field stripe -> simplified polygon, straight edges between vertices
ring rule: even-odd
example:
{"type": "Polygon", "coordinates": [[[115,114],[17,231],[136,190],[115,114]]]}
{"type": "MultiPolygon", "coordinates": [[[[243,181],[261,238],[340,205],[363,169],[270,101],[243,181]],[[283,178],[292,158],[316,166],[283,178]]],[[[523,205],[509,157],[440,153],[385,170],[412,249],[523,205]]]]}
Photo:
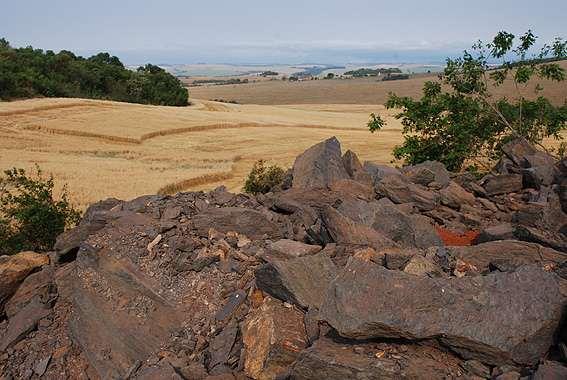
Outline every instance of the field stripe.
{"type": "Polygon", "coordinates": [[[172,183],[164,186],[158,189],[158,194],[163,195],[172,195],[182,191],[188,190],[196,186],[199,186],[217,182],[225,181],[233,178],[236,170],[236,163],[242,160],[242,156],[238,156],[234,158],[230,171],[207,174],[192,178],[172,183]]]}
{"type": "Polygon", "coordinates": [[[68,129],[59,129],[38,125],[26,126],[22,128],[26,130],[52,134],[74,136],[103,140],[108,142],[132,144],[140,145],[144,142],[155,138],[173,135],[193,133],[208,131],[230,129],[259,128],[290,128],[313,129],[319,129],[337,131],[351,131],[366,132],[366,129],[354,127],[338,127],[319,125],[268,124],[256,123],[223,123],[219,124],[214,124],[162,130],[151,132],[144,134],[139,138],[126,137],[93,133],[68,129]]]}
{"type": "Polygon", "coordinates": [[[39,106],[33,106],[30,108],[13,110],[5,111],[0,111],[0,116],[8,116],[19,115],[38,112],[58,109],[62,109],[80,107],[85,107],[83,106],[92,107],[112,107],[113,105],[101,102],[91,101],[87,102],[83,101],[84,102],[75,102],[63,104],[59,104],[39,106]]]}

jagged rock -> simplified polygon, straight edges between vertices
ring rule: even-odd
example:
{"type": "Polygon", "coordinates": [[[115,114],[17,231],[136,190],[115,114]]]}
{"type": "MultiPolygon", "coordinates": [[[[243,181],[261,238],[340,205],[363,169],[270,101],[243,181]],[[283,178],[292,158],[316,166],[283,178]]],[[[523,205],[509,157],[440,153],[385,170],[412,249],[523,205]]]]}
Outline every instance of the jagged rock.
{"type": "Polygon", "coordinates": [[[5,309],[6,315],[10,318],[15,315],[36,297],[38,297],[45,302],[56,296],[57,292],[54,282],[54,275],[52,267],[46,266],[41,271],[31,274],[24,280],[15,293],[5,305],[5,309]]]}
{"type": "Polygon", "coordinates": [[[327,231],[335,243],[346,245],[361,246],[369,246],[378,250],[397,246],[397,244],[381,233],[372,228],[366,226],[355,222],[349,218],[344,216],[335,209],[328,206],[324,208],[322,218],[327,231]]]}
{"type": "Polygon", "coordinates": [[[269,248],[274,251],[282,257],[289,258],[294,258],[308,255],[312,255],[318,252],[322,249],[321,246],[315,245],[311,245],[288,239],[282,239],[275,242],[269,244],[269,248]]]}
{"type": "Polygon", "coordinates": [[[109,211],[121,204],[121,201],[113,198],[110,198],[91,205],[86,211],[77,227],[64,232],[57,237],[54,249],[59,252],[59,254],[64,255],[77,250],[82,242],[91,234],[103,228],[107,222],[109,211]]]}
{"type": "Polygon", "coordinates": [[[467,359],[477,359],[485,363],[496,365],[512,362],[523,364],[534,364],[548,351],[559,323],[565,302],[556,276],[533,267],[524,267],[513,273],[500,273],[479,277],[453,279],[420,277],[390,270],[355,259],[348,264],[331,285],[321,311],[321,318],[329,323],[344,337],[360,339],[373,338],[436,339],[467,359]]]}
{"type": "Polygon", "coordinates": [[[531,379],[534,380],[563,380],[567,378],[567,367],[558,362],[546,361],[544,363],[539,365],[537,371],[533,375],[531,379]]]}
{"type": "Polygon", "coordinates": [[[373,184],[375,185],[383,179],[388,176],[393,175],[398,176],[401,174],[399,170],[390,166],[376,164],[372,162],[366,161],[364,164],[363,168],[370,176],[373,184]]]}
{"type": "Polygon", "coordinates": [[[566,178],[560,183],[558,191],[561,207],[564,213],[567,213],[567,178],[566,178]]]}
{"type": "Polygon", "coordinates": [[[523,178],[521,174],[508,174],[492,175],[490,174],[482,180],[481,184],[485,190],[487,195],[491,196],[496,195],[517,192],[521,191],[523,187],[523,178]]]}
{"type": "Polygon", "coordinates": [[[459,367],[460,360],[448,354],[430,347],[412,346],[401,346],[393,344],[384,344],[376,345],[360,343],[355,345],[334,342],[327,338],[321,338],[311,347],[303,351],[291,369],[291,378],[295,380],[317,380],[321,379],[332,380],[355,379],[375,380],[388,379],[428,379],[457,378],[463,373],[459,367]]]}
{"type": "Polygon", "coordinates": [[[293,308],[286,307],[278,301],[266,297],[260,308],[251,312],[246,319],[242,328],[243,340],[246,351],[244,365],[246,375],[256,380],[276,379],[278,375],[285,373],[290,365],[295,361],[301,350],[307,347],[307,340],[303,318],[303,314],[293,308]]]}
{"type": "Polygon", "coordinates": [[[486,366],[480,362],[476,360],[466,360],[462,365],[462,367],[468,374],[482,378],[490,378],[490,368],[486,366]]]}
{"type": "Polygon", "coordinates": [[[165,360],[161,360],[157,366],[152,367],[141,370],[139,374],[137,374],[136,379],[141,380],[181,380],[184,378],[179,375],[171,365],[165,360]]]}
{"type": "Polygon", "coordinates": [[[496,262],[501,263],[506,262],[508,266],[515,268],[525,265],[537,265],[543,268],[547,266],[557,266],[567,259],[567,255],[549,248],[543,247],[535,243],[523,242],[515,240],[503,240],[483,243],[474,246],[464,247],[447,247],[446,252],[454,259],[458,259],[471,265],[481,272],[485,272],[489,270],[491,264],[496,262]]]}
{"type": "Polygon", "coordinates": [[[403,247],[408,247],[427,248],[433,246],[442,246],[443,243],[430,220],[422,215],[409,215],[400,210],[399,208],[389,202],[384,202],[384,200],[380,200],[379,207],[375,207],[373,211],[374,217],[372,227],[403,247]]]}
{"type": "Polygon", "coordinates": [[[486,243],[484,242],[503,240],[508,240],[514,238],[514,229],[511,223],[502,223],[497,225],[488,227],[482,230],[479,235],[475,240],[475,244],[486,243]]]}
{"type": "Polygon", "coordinates": [[[23,252],[10,256],[0,256],[0,314],[4,313],[4,305],[16,291],[25,278],[33,272],[39,269],[43,266],[49,264],[49,257],[46,255],[27,251],[29,252],[23,252]]]}
{"type": "MultiPolygon", "coordinates": [[[[523,166],[528,169],[529,173],[531,174],[530,178],[535,188],[540,188],[540,186],[548,186],[553,183],[556,175],[555,170],[555,166],[556,160],[550,155],[541,151],[536,152],[525,156],[524,159],[523,166]]],[[[526,183],[526,175],[524,175],[524,180],[526,183]]]]}
{"type": "Polygon", "coordinates": [[[528,226],[518,225],[514,229],[514,237],[519,240],[536,243],[541,245],[547,247],[563,252],[567,252],[567,242],[556,234],[551,233],[542,231],[528,226]],[[549,236],[554,235],[556,236],[549,236]]]}
{"type": "Polygon", "coordinates": [[[449,172],[446,169],[442,163],[435,161],[426,161],[416,165],[404,167],[401,172],[410,179],[414,183],[426,186],[433,182],[438,183],[443,188],[449,184],[450,180],[449,172]]]}
{"type": "Polygon", "coordinates": [[[375,185],[376,192],[380,195],[388,198],[395,203],[413,203],[420,211],[426,211],[434,209],[439,202],[439,198],[437,194],[431,191],[426,190],[411,182],[406,178],[400,175],[390,175],[385,177],[375,185]]]}
{"type": "Polygon", "coordinates": [[[353,180],[348,179],[346,180],[339,180],[332,183],[329,187],[334,192],[339,194],[343,197],[347,198],[352,197],[365,200],[370,201],[374,199],[374,190],[372,186],[368,184],[363,183],[353,180]]]}
{"type": "Polygon", "coordinates": [[[5,334],[0,339],[0,352],[4,351],[26,337],[27,334],[36,328],[40,320],[51,314],[51,304],[45,304],[38,298],[34,298],[33,300],[20,310],[17,314],[12,316],[9,321],[5,334]]]}
{"type": "Polygon", "coordinates": [[[405,266],[410,260],[414,256],[418,254],[418,252],[414,250],[402,249],[390,249],[379,252],[384,255],[385,267],[392,270],[403,270],[405,266]]]}
{"type": "Polygon", "coordinates": [[[269,294],[281,300],[293,303],[304,309],[319,308],[327,290],[329,283],[333,280],[336,275],[336,267],[328,256],[324,253],[320,253],[312,256],[306,256],[288,260],[282,261],[277,260],[271,263],[266,264],[256,270],[256,283],[259,288],[269,294]]]}
{"type": "Polygon", "coordinates": [[[224,328],[222,331],[211,340],[209,348],[210,358],[208,366],[210,370],[218,365],[222,365],[226,364],[228,360],[236,338],[238,331],[238,327],[234,322],[224,328]]]}
{"type": "Polygon", "coordinates": [[[252,239],[260,239],[266,236],[272,239],[283,237],[277,225],[273,222],[267,219],[265,215],[258,211],[244,208],[230,207],[225,208],[210,208],[192,218],[194,228],[200,236],[207,237],[211,228],[224,233],[232,231],[243,234],[252,239]]]}
{"type": "Polygon", "coordinates": [[[342,159],[340,143],[335,137],[331,138],[313,146],[297,157],[293,166],[293,183],[292,187],[297,189],[301,188],[305,189],[321,187],[326,187],[335,181],[343,179],[350,179],[342,159]]]}
{"type": "Polygon", "coordinates": [[[521,167],[525,160],[526,156],[535,154],[538,151],[524,138],[520,137],[513,140],[505,144],[502,148],[502,150],[509,159],[516,165],[521,167]]]}
{"type": "Polygon", "coordinates": [[[451,181],[446,187],[439,191],[441,204],[442,204],[457,210],[460,210],[462,205],[469,205],[471,206],[475,204],[475,199],[474,195],[467,191],[455,182],[451,181]]]}
{"type": "Polygon", "coordinates": [[[352,178],[357,173],[363,171],[362,163],[360,161],[357,155],[352,150],[347,150],[344,154],[342,158],[344,166],[348,174],[352,178]]]}

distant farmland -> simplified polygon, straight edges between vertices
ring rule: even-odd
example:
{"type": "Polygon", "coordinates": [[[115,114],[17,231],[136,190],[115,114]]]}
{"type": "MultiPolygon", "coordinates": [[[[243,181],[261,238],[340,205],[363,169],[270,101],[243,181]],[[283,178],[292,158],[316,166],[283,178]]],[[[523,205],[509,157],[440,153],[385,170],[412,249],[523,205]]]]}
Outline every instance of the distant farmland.
{"type": "MultiPolygon", "coordinates": [[[[254,83],[233,85],[210,85],[190,88],[190,96],[199,99],[218,99],[233,100],[243,104],[282,105],[282,104],[384,104],[390,92],[398,93],[398,95],[415,97],[420,96],[423,83],[428,80],[437,80],[435,75],[422,74],[407,80],[390,81],[386,82],[378,81],[376,77],[353,79],[311,80],[300,82],[268,81],[254,83]]],[[[567,98],[567,86],[566,82],[558,83],[543,83],[545,88],[544,95],[551,99],[555,104],[562,104],[567,98]]],[[[496,95],[509,95],[513,89],[513,83],[507,83],[494,91],[496,95]]],[[[567,70],[567,60],[560,63],[567,70]]]]}

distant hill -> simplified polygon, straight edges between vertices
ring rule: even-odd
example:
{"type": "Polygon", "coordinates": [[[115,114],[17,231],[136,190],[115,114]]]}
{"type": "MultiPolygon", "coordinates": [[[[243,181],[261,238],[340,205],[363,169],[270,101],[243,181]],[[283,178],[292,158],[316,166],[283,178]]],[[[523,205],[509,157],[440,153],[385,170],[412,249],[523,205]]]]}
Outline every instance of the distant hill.
{"type": "Polygon", "coordinates": [[[12,48],[6,39],[0,39],[0,99],[4,100],[39,97],[67,97],[114,100],[133,103],[176,106],[184,106],[188,104],[188,91],[179,80],[158,66],[149,64],[134,70],[127,69],[118,58],[107,53],[100,53],[89,58],[84,58],[67,51],[56,53],[31,47],[21,48],[12,48]]]}
{"type": "Polygon", "coordinates": [[[359,69],[345,72],[344,75],[350,75],[354,77],[363,77],[376,76],[380,75],[398,73],[403,73],[399,68],[380,68],[376,69],[364,68],[359,69]]]}

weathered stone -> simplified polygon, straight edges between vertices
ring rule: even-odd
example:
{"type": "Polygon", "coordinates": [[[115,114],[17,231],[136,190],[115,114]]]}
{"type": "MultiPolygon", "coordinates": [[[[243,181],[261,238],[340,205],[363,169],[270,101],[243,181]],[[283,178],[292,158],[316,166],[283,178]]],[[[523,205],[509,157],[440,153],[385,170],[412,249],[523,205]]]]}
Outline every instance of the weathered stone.
{"type": "Polygon", "coordinates": [[[326,187],[335,181],[350,178],[345,168],[341,155],[341,149],[339,141],[334,137],[313,146],[297,157],[293,166],[293,188],[301,188],[305,189],[321,187],[326,187]]]}
{"type": "Polygon", "coordinates": [[[394,205],[380,200],[380,206],[373,209],[374,217],[372,227],[401,246],[408,247],[427,248],[433,246],[442,246],[443,243],[436,231],[434,226],[428,218],[421,215],[409,215],[400,210],[394,205]]]}
{"type": "Polygon", "coordinates": [[[171,364],[164,360],[161,360],[157,366],[152,367],[141,370],[139,374],[135,378],[139,380],[181,380],[184,378],[179,375],[171,365],[171,364]]]}
{"type": "Polygon", "coordinates": [[[524,267],[513,273],[498,273],[480,277],[453,279],[419,277],[396,271],[390,271],[377,265],[353,259],[331,285],[321,311],[321,317],[333,326],[342,336],[357,339],[378,338],[436,339],[464,357],[495,365],[514,361],[521,364],[534,364],[548,351],[559,323],[565,302],[556,276],[534,267],[524,267]]]}
{"type": "Polygon", "coordinates": [[[4,313],[4,305],[15,292],[26,277],[43,266],[49,264],[49,257],[46,255],[33,252],[23,252],[10,256],[0,256],[0,314],[4,313]]]}
{"type": "Polygon", "coordinates": [[[414,183],[426,186],[432,182],[436,182],[443,188],[449,184],[450,180],[449,172],[446,169],[442,163],[435,161],[426,161],[416,165],[404,167],[401,172],[410,179],[414,183]]]}
{"type": "Polygon", "coordinates": [[[91,234],[103,228],[107,223],[110,212],[113,208],[119,208],[122,202],[114,198],[110,198],[91,205],[86,211],[81,220],[78,226],[62,233],[57,237],[54,249],[60,253],[63,254],[78,250],[81,243],[91,234]]]}
{"type": "Polygon", "coordinates": [[[246,319],[242,328],[243,340],[246,352],[244,367],[246,375],[257,380],[275,379],[279,374],[285,373],[287,369],[296,359],[299,354],[308,344],[303,321],[303,314],[295,309],[283,306],[280,302],[267,297],[260,308],[251,312],[246,319]]]}
{"type": "Polygon", "coordinates": [[[462,365],[463,368],[468,374],[476,376],[483,378],[490,378],[490,368],[486,366],[480,362],[476,360],[466,360],[462,365]]]}
{"type": "Polygon", "coordinates": [[[349,218],[344,216],[335,209],[328,206],[324,208],[322,218],[327,231],[335,243],[347,245],[362,246],[369,246],[378,250],[397,246],[397,244],[383,234],[374,229],[361,224],[356,223],[349,218]]]}
{"type": "Polygon", "coordinates": [[[252,239],[260,239],[266,236],[272,239],[281,238],[281,233],[277,225],[266,217],[263,213],[253,210],[245,208],[227,207],[225,208],[210,208],[199,214],[195,215],[192,219],[194,227],[200,236],[207,237],[211,228],[224,233],[232,231],[243,234],[252,239]]]}
{"type": "Polygon", "coordinates": [[[484,178],[481,183],[486,192],[488,196],[518,192],[522,190],[523,186],[522,175],[520,174],[501,174],[499,175],[489,175],[484,178]]]}
{"type": "Polygon", "coordinates": [[[339,194],[343,197],[352,197],[369,201],[374,199],[374,191],[373,187],[369,184],[362,183],[354,180],[347,179],[345,180],[339,180],[332,183],[329,187],[332,191],[339,194]]]}
{"type": "Polygon", "coordinates": [[[562,380],[567,379],[567,367],[558,362],[546,361],[544,363],[539,365],[537,371],[533,375],[531,379],[534,380],[562,380]]]}
{"type": "Polygon", "coordinates": [[[4,351],[26,337],[27,334],[36,328],[39,321],[51,313],[51,305],[42,303],[38,298],[34,298],[34,300],[29,303],[16,314],[10,318],[5,334],[0,338],[0,352],[4,351]]]}
{"type": "Polygon", "coordinates": [[[393,175],[398,176],[401,174],[399,170],[390,166],[376,164],[372,162],[366,161],[364,164],[363,168],[370,176],[373,184],[375,185],[383,179],[388,176],[393,175]]]}
{"type": "Polygon", "coordinates": [[[526,156],[535,154],[537,151],[525,138],[521,137],[513,140],[505,144],[502,148],[502,150],[509,159],[516,165],[521,167],[525,160],[526,156]]]}
{"type": "Polygon", "coordinates": [[[411,274],[420,276],[435,277],[446,277],[446,275],[440,267],[432,261],[420,255],[413,255],[407,263],[404,268],[404,272],[411,274]]]}
{"type": "Polygon", "coordinates": [[[405,379],[439,379],[460,377],[462,372],[459,366],[460,360],[450,354],[441,352],[433,348],[412,345],[404,346],[382,344],[377,347],[371,344],[360,344],[352,345],[334,342],[327,338],[321,338],[315,342],[313,346],[303,351],[291,369],[291,378],[295,380],[317,380],[321,379],[332,380],[355,379],[375,380],[388,379],[396,380],[405,379]],[[403,351],[402,356],[396,353],[403,351]]]}
{"type": "Polygon", "coordinates": [[[259,288],[269,294],[277,298],[297,305],[302,308],[319,308],[326,293],[329,283],[333,280],[336,275],[336,267],[328,256],[322,253],[311,256],[306,256],[288,260],[282,261],[277,260],[271,263],[266,264],[256,270],[256,283],[259,288]]]}
{"type": "Polygon", "coordinates": [[[312,255],[318,252],[322,249],[321,246],[315,245],[311,245],[288,239],[282,239],[275,242],[269,244],[269,248],[279,254],[280,256],[288,258],[294,258],[308,255],[312,255]]]}
{"type": "Polygon", "coordinates": [[[227,301],[223,307],[215,314],[215,320],[221,321],[226,319],[231,316],[234,311],[246,300],[247,294],[244,290],[238,290],[230,295],[227,301]]]}
{"type": "Polygon", "coordinates": [[[502,223],[497,225],[488,227],[482,230],[479,235],[475,240],[475,244],[485,243],[491,241],[505,240],[514,239],[514,230],[513,226],[509,223],[502,223]]]}
{"type": "Polygon", "coordinates": [[[15,315],[36,297],[38,297],[45,302],[48,302],[52,297],[56,297],[57,291],[54,282],[52,267],[47,266],[40,271],[30,275],[24,280],[15,293],[5,305],[5,309],[6,315],[10,318],[15,315]]]}
{"type": "Polygon", "coordinates": [[[226,364],[228,360],[238,332],[238,326],[234,323],[232,323],[227,326],[217,335],[211,340],[209,347],[210,358],[208,368],[211,369],[218,365],[226,364]]]}
{"type": "Polygon", "coordinates": [[[442,204],[457,210],[460,210],[462,205],[471,205],[471,206],[475,204],[475,199],[474,195],[467,191],[455,182],[451,181],[448,185],[439,192],[441,204],[442,204]]]}
{"type": "Polygon", "coordinates": [[[347,150],[342,158],[345,168],[348,174],[353,180],[372,186],[373,182],[371,177],[369,173],[364,169],[357,155],[352,150],[347,150]]]}
{"type": "Polygon", "coordinates": [[[414,250],[402,249],[389,249],[381,252],[385,258],[385,265],[387,269],[394,270],[402,270],[412,257],[418,254],[418,252],[414,250]]]}
{"type": "Polygon", "coordinates": [[[439,198],[437,194],[431,191],[422,188],[411,182],[406,178],[400,175],[391,175],[385,177],[375,185],[375,189],[378,194],[388,198],[395,203],[414,203],[417,208],[422,211],[426,211],[434,209],[439,202],[439,198]]]}

